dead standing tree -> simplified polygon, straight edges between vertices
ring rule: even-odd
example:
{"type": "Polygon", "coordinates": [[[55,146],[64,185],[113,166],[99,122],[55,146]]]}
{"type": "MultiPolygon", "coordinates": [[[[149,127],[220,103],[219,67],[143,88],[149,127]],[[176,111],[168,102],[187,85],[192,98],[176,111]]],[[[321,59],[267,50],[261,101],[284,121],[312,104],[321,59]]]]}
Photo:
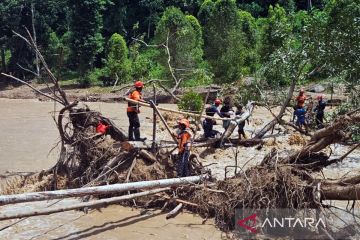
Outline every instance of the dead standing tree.
{"type": "Polygon", "coordinates": [[[49,93],[42,92],[34,87],[30,84],[20,79],[8,74],[2,73],[2,75],[27,85],[37,93],[63,106],[54,120],[58,128],[61,140],[61,151],[59,159],[56,165],[52,168],[45,172],[41,173],[39,179],[43,179],[45,175],[51,176],[46,189],[57,189],[58,177],[62,178],[66,178],[66,186],[79,187],[87,184],[96,185],[106,182],[113,182],[126,177],[126,173],[121,174],[116,172],[117,168],[125,170],[131,165],[137,154],[136,149],[125,153],[118,148],[113,147],[114,141],[125,141],[127,137],[122,130],[115,125],[111,120],[103,116],[98,112],[90,110],[86,105],[79,106],[79,101],[70,102],[65,93],[60,86],[58,80],[51,71],[44,58],[37,46],[29,31],[26,28],[27,38],[15,32],[14,34],[25,41],[31,47],[38,57],[45,70],[51,85],[47,83],[49,93]],[[110,127],[108,131],[110,138],[106,138],[95,132],[95,128],[99,122],[103,122],[110,127]]]}
{"type": "Polygon", "coordinates": [[[286,99],[284,101],[278,114],[274,116],[274,119],[267,124],[266,124],[264,128],[259,131],[254,138],[259,139],[263,138],[267,132],[274,128],[276,124],[283,124],[282,118],[286,111],[286,109],[289,105],[292,98],[295,87],[298,81],[304,79],[305,75],[304,69],[309,60],[306,57],[306,48],[308,44],[304,43],[299,49],[295,49],[290,46],[288,46],[285,53],[279,53],[281,56],[281,60],[280,64],[284,65],[284,69],[288,70],[288,76],[290,80],[291,84],[288,91],[286,99]]]}

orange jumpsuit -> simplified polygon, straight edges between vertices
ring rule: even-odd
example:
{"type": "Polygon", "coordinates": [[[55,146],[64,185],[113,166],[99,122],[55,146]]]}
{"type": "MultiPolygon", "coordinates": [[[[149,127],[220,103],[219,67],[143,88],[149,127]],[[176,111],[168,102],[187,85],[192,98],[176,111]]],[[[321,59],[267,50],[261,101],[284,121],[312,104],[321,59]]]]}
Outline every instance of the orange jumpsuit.
{"type": "Polygon", "coordinates": [[[189,164],[190,148],[191,140],[192,136],[189,129],[186,129],[181,131],[177,137],[178,141],[179,154],[177,155],[179,156],[177,168],[177,176],[180,177],[185,177],[190,175],[189,164]]]}
{"type": "MultiPolygon", "coordinates": [[[[131,141],[136,140],[136,141],[140,140],[140,123],[138,115],[140,113],[139,106],[137,103],[128,102],[127,113],[129,120],[128,139],[131,141]]],[[[140,91],[135,90],[130,93],[128,97],[133,100],[139,101],[142,99],[142,95],[140,91]]]]}

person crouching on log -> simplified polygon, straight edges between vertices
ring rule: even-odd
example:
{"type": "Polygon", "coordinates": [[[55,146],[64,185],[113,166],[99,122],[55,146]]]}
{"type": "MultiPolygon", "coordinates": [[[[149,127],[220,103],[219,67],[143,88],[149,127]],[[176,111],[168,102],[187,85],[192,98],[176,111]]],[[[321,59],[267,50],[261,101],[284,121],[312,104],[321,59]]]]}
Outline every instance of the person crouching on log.
{"type": "MultiPolygon", "coordinates": [[[[129,119],[128,140],[131,141],[144,141],[147,139],[145,138],[141,138],[140,135],[140,123],[138,115],[140,112],[140,107],[138,103],[136,103],[128,102],[127,113],[127,115],[129,119]]],[[[142,90],[144,86],[144,83],[140,81],[136,81],[134,84],[135,90],[131,91],[128,97],[133,100],[145,102],[142,98],[142,90]]]]}
{"type": "MultiPolygon", "coordinates": [[[[216,121],[212,119],[208,118],[205,118],[203,122],[204,136],[206,138],[214,138],[218,132],[214,130],[213,129],[214,124],[216,124],[216,121]]],[[[207,108],[206,108],[205,112],[207,116],[212,116],[212,117],[216,114],[221,117],[222,117],[222,115],[218,109],[221,103],[221,101],[220,99],[216,99],[212,105],[207,108]]]]}
{"type": "Polygon", "coordinates": [[[190,129],[190,125],[189,120],[185,119],[181,119],[178,123],[179,130],[177,136],[176,136],[178,140],[178,154],[177,173],[177,177],[185,177],[190,175],[189,165],[189,161],[191,144],[192,135],[190,129]]]}

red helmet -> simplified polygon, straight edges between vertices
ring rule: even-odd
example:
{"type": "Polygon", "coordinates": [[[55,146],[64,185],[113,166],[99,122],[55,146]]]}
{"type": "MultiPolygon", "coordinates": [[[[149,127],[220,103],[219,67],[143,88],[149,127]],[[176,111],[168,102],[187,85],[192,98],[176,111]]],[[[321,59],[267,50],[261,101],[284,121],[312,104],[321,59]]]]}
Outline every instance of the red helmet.
{"type": "Polygon", "coordinates": [[[214,102],[215,105],[220,105],[222,103],[220,99],[216,99],[214,102]]]}
{"type": "Polygon", "coordinates": [[[144,83],[141,81],[137,81],[134,83],[134,87],[137,88],[143,88],[144,87],[144,83]]]}
{"type": "Polygon", "coordinates": [[[177,122],[180,124],[186,125],[184,126],[187,128],[189,128],[190,125],[189,120],[184,118],[185,119],[181,119],[181,120],[177,122]]]}
{"type": "Polygon", "coordinates": [[[323,99],[323,95],[318,95],[317,98],[317,100],[322,100],[323,99]]]}

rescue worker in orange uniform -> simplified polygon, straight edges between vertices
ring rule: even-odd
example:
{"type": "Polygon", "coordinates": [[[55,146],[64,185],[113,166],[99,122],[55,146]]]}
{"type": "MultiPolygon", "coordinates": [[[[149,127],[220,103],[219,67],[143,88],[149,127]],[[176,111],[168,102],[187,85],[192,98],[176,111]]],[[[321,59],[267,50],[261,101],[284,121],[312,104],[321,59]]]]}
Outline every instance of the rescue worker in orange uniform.
{"type": "Polygon", "coordinates": [[[298,110],[296,109],[300,109],[304,108],[306,99],[307,99],[304,93],[304,89],[301,89],[298,96],[297,96],[295,100],[296,100],[296,106],[294,106],[294,110],[292,122],[294,122],[296,116],[295,113],[298,110]]]}
{"type": "Polygon", "coordinates": [[[307,99],[304,93],[304,91],[305,90],[301,89],[298,96],[296,97],[297,105],[297,109],[298,107],[302,108],[304,107],[306,99],[307,99]]]}
{"type": "Polygon", "coordinates": [[[177,176],[180,177],[185,177],[190,175],[189,165],[189,161],[191,144],[192,134],[190,128],[189,130],[190,125],[189,120],[185,119],[182,119],[178,122],[179,126],[179,131],[177,136],[178,142],[178,157],[177,172],[177,176]]]}
{"type": "MultiPolygon", "coordinates": [[[[144,141],[147,139],[145,138],[141,138],[140,135],[140,123],[138,115],[140,112],[139,108],[139,104],[130,102],[128,102],[127,113],[127,115],[129,119],[128,140],[131,141],[144,141]]],[[[144,86],[144,83],[140,81],[136,81],[134,84],[135,90],[131,91],[128,97],[129,98],[136,101],[140,101],[145,102],[142,98],[142,90],[144,86]]]]}

